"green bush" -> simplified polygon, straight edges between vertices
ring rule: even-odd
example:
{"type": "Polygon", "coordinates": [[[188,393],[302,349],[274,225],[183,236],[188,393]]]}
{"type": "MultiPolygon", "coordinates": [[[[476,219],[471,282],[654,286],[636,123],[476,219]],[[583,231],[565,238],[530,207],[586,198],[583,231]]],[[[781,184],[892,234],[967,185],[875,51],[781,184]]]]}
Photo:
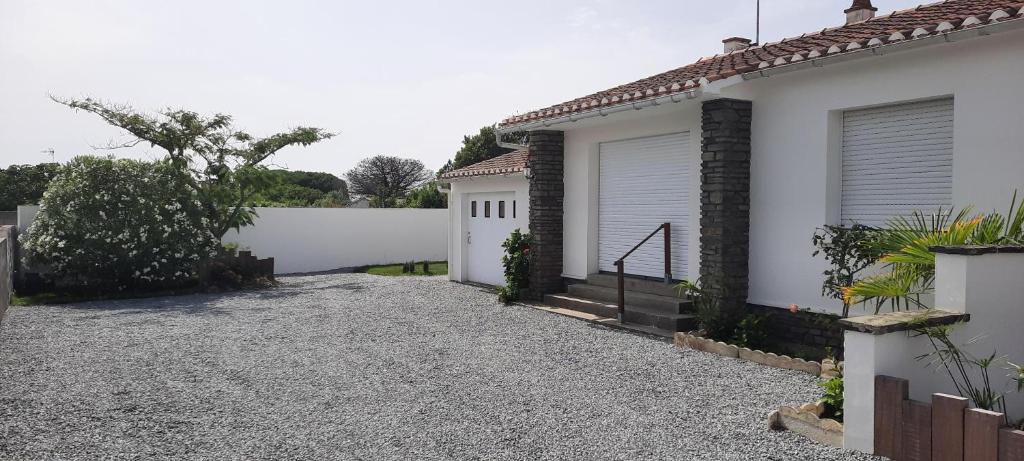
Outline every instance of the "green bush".
{"type": "Polygon", "coordinates": [[[736,327],[734,335],[735,345],[752,349],[759,349],[764,347],[768,344],[769,335],[768,324],[769,318],[768,314],[756,314],[752,313],[745,316],[736,327]]]}
{"type": "Polygon", "coordinates": [[[101,288],[128,289],[174,286],[195,277],[198,261],[217,254],[218,242],[208,229],[199,203],[172,168],[164,162],[147,162],[107,157],[81,156],[70,161],[51,182],[42,199],[39,214],[21,239],[28,262],[46,266],[61,284],[101,288]]]}
{"type": "Polygon", "coordinates": [[[824,416],[834,419],[841,422],[843,418],[844,392],[844,386],[843,377],[839,375],[823,381],[818,384],[825,390],[822,399],[824,406],[824,416]]]}
{"type": "Polygon", "coordinates": [[[499,300],[505,304],[511,304],[520,298],[521,291],[529,286],[530,254],[530,248],[532,244],[532,237],[529,233],[524,234],[519,229],[515,229],[502,245],[505,250],[505,254],[502,258],[506,282],[506,286],[498,287],[499,300]]]}
{"type": "Polygon", "coordinates": [[[722,283],[710,283],[702,279],[695,282],[683,280],[675,287],[679,293],[692,299],[695,309],[695,315],[701,328],[707,337],[721,341],[729,341],[733,340],[738,326],[743,319],[743,313],[722,308],[722,301],[728,292],[728,288],[722,283]]]}

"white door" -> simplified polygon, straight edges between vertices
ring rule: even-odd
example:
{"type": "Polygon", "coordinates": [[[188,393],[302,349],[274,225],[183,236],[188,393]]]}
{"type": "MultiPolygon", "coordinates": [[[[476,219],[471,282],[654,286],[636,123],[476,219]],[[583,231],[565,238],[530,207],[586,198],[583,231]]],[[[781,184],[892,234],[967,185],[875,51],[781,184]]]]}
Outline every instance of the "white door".
{"type": "MultiPolygon", "coordinates": [[[[599,218],[599,267],[601,271],[616,272],[615,262],[661,224],[667,222],[671,224],[673,278],[681,279],[687,276],[687,243],[690,199],[689,194],[691,156],[689,132],[602,143],[600,149],[599,218]]],[[[660,278],[664,276],[663,234],[659,233],[625,260],[625,273],[660,278]]]]}
{"type": "Polygon", "coordinates": [[[940,206],[947,211],[952,205],[952,192],[954,117],[954,102],[952,98],[893,105],[845,112],[843,122],[841,223],[848,225],[855,223],[874,226],[884,226],[894,216],[909,216],[916,210],[928,214],[936,212],[940,206]]]}
{"type": "Polygon", "coordinates": [[[464,212],[468,220],[466,240],[468,277],[470,281],[492,285],[505,285],[504,270],[501,260],[504,250],[501,246],[515,228],[512,209],[514,196],[512,192],[468,194],[464,212]]]}

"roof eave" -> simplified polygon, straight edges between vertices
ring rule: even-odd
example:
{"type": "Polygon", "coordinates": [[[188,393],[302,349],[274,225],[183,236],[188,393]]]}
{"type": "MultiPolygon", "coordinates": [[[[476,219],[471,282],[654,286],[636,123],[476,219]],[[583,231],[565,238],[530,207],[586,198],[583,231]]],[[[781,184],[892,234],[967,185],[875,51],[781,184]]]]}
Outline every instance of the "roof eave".
{"type": "Polygon", "coordinates": [[[1024,29],[1024,19],[1016,18],[1010,20],[986,24],[966,29],[962,29],[916,38],[864,48],[832,55],[828,55],[797,62],[758,70],[742,74],[743,80],[751,80],[834,64],[920,48],[946,43],[957,42],[1014,30],[1024,29]]]}
{"type": "Polygon", "coordinates": [[[713,82],[704,86],[680,91],[663,96],[617,104],[596,109],[572,113],[568,115],[550,118],[539,119],[535,121],[501,126],[495,126],[499,133],[510,133],[542,129],[567,123],[572,123],[591,118],[608,116],[620,112],[632,110],[637,110],[669,103],[678,103],[688,100],[696,99],[704,95],[708,92],[707,86],[712,84],[726,81],[731,79],[725,79],[713,82]]]}
{"type": "Polygon", "coordinates": [[[519,177],[524,177],[524,171],[519,171],[515,172],[482,174],[462,175],[451,177],[443,177],[439,179],[442,182],[448,182],[446,183],[469,181],[469,180],[485,178],[496,178],[519,177]]]}

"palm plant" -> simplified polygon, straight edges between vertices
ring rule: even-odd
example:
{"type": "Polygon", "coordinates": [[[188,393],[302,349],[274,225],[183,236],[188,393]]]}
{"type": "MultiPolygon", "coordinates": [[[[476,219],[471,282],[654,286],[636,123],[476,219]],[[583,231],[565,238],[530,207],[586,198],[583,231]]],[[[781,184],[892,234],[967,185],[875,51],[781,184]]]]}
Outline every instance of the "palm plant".
{"type": "Polygon", "coordinates": [[[1017,244],[1024,241],[1024,202],[1018,203],[1015,191],[1007,216],[997,213],[972,215],[969,207],[956,212],[952,209],[939,208],[935,214],[925,214],[917,210],[908,217],[900,216],[891,219],[886,227],[877,232],[868,245],[884,256],[880,259],[887,272],[860,280],[844,290],[844,302],[851,304],[858,303],[873,303],[876,315],[886,304],[894,311],[913,308],[929,308],[922,301],[922,296],[932,292],[935,273],[935,254],[930,248],[937,246],[990,245],[997,244],[1017,244]]]}

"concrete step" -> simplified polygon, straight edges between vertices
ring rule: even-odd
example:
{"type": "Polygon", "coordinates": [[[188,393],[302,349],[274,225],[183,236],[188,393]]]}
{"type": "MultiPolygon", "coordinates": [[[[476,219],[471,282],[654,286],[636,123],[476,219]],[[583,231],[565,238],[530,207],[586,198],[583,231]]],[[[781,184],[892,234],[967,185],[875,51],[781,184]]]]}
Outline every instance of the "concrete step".
{"type": "MultiPolygon", "coordinates": [[[[630,291],[650,294],[668,297],[677,297],[682,298],[675,289],[676,283],[666,284],[662,281],[641,279],[633,277],[624,277],[624,285],[626,290],[630,291]]],[[[589,275],[586,280],[587,284],[604,287],[617,289],[617,276],[610,274],[602,274],[598,273],[589,275]]]]}
{"type": "Polygon", "coordinates": [[[557,294],[553,295],[545,295],[544,299],[544,303],[550,306],[574,310],[608,318],[617,318],[618,313],[618,309],[617,305],[593,300],[576,297],[566,294],[557,294]]]}
{"type": "MultiPolygon", "coordinates": [[[[627,290],[624,294],[626,304],[655,310],[670,314],[681,314],[690,311],[691,302],[680,298],[627,290]]],[[[607,303],[617,304],[618,296],[618,288],[613,288],[587,284],[573,284],[568,287],[568,294],[575,297],[584,298],[607,303]]]]}
{"type": "MultiPolygon", "coordinates": [[[[666,337],[677,331],[689,331],[697,329],[698,323],[695,317],[688,314],[670,313],[646,307],[631,305],[627,305],[625,311],[625,321],[627,325],[635,325],[661,331],[666,337]]],[[[617,318],[618,312],[618,305],[590,299],[582,298],[568,294],[545,295],[545,304],[555,307],[574,310],[608,318],[617,318]]]]}

